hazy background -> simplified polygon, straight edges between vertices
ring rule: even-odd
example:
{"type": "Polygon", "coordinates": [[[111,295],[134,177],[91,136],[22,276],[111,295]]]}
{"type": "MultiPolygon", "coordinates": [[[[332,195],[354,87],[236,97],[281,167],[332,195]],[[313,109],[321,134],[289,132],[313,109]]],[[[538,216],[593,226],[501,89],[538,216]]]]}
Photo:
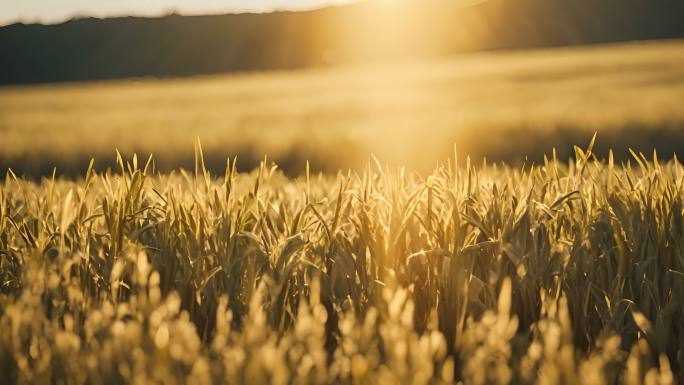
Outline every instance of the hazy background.
{"type": "Polygon", "coordinates": [[[320,8],[333,2],[313,1],[200,1],[98,2],[30,0],[19,4],[0,4],[0,22],[12,20],[55,22],[74,14],[99,16],[167,14],[172,8],[183,14],[284,9],[288,11],[205,16],[121,17],[102,19],[83,17],[53,25],[13,24],[0,28],[0,168],[35,176],[49,174],[54,166],[64,174],[81,174],[92,156],[100,169],[112,165],[115,146],[127,155],[155,153],[160,169],[192,166],[194,139],[200,136],[210,168],[220,173],[228,156],[238,155],[242,169],[252,168],[266,152],[290,174],[301,173],[308,158],[315,169],[328,171],[364,165],[371,152],[387,163],[426,170],[453,154],[454,147],[480,161],[538,162],[555,147],[560,158],[571,156],[573,144],[586,144],[594,132],[599,132],[599,154],[614,146],[619,159],[627,159],[627,146],[650,153],[655,147],[662,156],[683,155],[684,40],[684,5],[681,1],[615,0],[529,0],[449,1],[371,0],[320,8]]]}

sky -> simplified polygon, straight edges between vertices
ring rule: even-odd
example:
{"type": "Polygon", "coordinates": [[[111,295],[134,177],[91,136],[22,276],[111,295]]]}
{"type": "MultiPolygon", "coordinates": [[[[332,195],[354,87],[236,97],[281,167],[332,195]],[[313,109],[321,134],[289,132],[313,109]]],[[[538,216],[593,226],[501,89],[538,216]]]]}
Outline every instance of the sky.
{"type": "Polygon", "coordinates": [[[0,25],[5,25],[20,21],[25,22],[59,23],[75,16],[91,16],[100,17],[130,15],[158,16],[175,12],[181,14],[196,14],[242,12],[264,12],[283,9],[294,10],[309,9],[327,5],[347,3],[353,0],[0,0],[0,25]]]}

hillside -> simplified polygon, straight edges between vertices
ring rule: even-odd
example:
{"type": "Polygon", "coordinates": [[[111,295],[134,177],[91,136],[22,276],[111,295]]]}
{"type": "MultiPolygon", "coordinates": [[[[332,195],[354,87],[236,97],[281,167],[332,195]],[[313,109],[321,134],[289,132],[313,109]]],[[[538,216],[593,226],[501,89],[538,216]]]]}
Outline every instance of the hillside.
{"type": "Polygon", "coordinates": [[[560,160],[574,155],[572,143],[585,143],[598,131],[596,153],[605,158],[608,146],[621,149],[614,154],[617,161],[631,158],[627,147],[650,154],[656,147],[660,156],[684,158],[684,111],[680,105],[684,91],[684,40],[674,41],[628,43],[506,52],[471,53],[422,61],[248,74],[217,75],[157,80],[123,80],[0,88],[0,171],[10,168],[20,175],[50,175],[56,165],[58,174],[79,175],[93,156],[99,169],[116,166],[112,162],[115,146],[126,156],[154,153],[158,169],[168,171],[182,167],[193,168],[192,144],[197,137],[202,138],[206,165],[213,173],[223,172],[226,157],[238,155],[239,169],[252,170],[266,154],[289,174],[301,174],[308,159],[313,170],[334,172],[341,168],[363,169],[371,153],[389,163],[428,172],[441,160],[453,154],[454,145],[478,163],[485,156],[489,161],[538,162],[555,147],[560,160]]]}
{"type": "Polygon", "coordinates": [[[334,64],[446,55],[458,52],[497,49],[574,45],[633,40],[684,37],[684,3],[676,0],[579,0],[570,2],[557,0],[492,0],[466,7],[463,2],[442,0],[394,2],[376,0],[304,12],[287,12],[209,16],[171,16],[156,18],[79,19],[56,25],[32,25],[16,24],[0,28],[0,84],[20,84],[139,77],[167,77],[230,72],[301,68],[334,64]]]}

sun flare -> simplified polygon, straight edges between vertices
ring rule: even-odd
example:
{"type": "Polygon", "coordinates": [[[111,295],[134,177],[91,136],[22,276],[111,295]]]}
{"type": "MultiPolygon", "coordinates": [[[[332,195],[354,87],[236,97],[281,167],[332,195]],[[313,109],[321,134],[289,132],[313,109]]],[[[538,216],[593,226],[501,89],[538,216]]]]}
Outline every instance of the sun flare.
{"type": "Polygon", "coordinates": [[[0,0],[0,384],[5,385],[575,385],[684,385],[684,164],[684,0],[615,0],[0,0]]]}

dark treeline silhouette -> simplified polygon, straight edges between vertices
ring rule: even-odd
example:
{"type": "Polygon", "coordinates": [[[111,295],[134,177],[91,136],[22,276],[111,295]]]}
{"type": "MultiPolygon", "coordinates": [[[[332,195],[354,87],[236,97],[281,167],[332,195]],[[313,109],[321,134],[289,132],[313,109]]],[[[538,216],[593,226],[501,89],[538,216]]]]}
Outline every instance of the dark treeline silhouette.
{"type": "Polygon", "coordinates": [[[395,6],[387,2],[369,0],[359,3],[304,12],[280,12],[264,14],[242,14],[215,16],[168,16],[160,18],[127,17],[123,18],[73,20],[57,25],[32,25],[16,24],[0,28],[0,84],[19,84],[153,76],[162,77],[242,71],[299,68],[332,64],[429,56],[476,50],[572,45],[634,40],[684,37],[684,0],[491,0],[468,7],[463,7],[463,0],[426,0],[395,6]]]}

